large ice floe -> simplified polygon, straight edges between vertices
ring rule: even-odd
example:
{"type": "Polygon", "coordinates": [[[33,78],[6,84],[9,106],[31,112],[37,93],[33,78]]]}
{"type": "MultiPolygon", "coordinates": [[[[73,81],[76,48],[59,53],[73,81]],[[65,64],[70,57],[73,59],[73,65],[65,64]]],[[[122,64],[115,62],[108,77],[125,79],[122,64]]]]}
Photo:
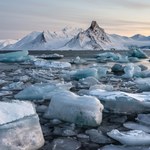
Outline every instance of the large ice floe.
{"type": "Polygon", "coordinates": [[[39,119],[38,116],[35,111],[33,104],[29,102],[17,101],[14,101],[10,102],[0,102],[0,149],[5,150],[29,150],[38,149],[43,146],[44,142],[42,131],[39,123],[39,119]]]}
{"type": "Polygon", "coordinates": [[[64,84],[60,84],[62,83],[56,84],[42,83],[39,83],[32,85],[28,87],[21,91],[17,94],[15,96],[16,99],[27,100],[41,100],[47,97],[48,98],[50,98],[53,94],[58,93],[63,90],[69,90],[72,86],[72,84],[70,83],[64,84]]]}
{"type": "Polygon", "coordinates": [[[89,95],[96,96],[101,102],[104,106],[104,110],[107,112],[120,113],[130,114],[134,113],[147,112],[145,111],[149,112],[150,104],[150,93],[148,92],[146,93],[134,94],[118,91],[113,91],[111,92],[99,89],[89,90],[89,95]]]}
{"type": "Polygon", "coordinates": [[[68,91],[65,91],[58,94],[56,94],[53,96],[49,105],[48,111],[46,112],[45,116],[49,118],[54,119],[56,118],[62,120],[75,123],[80,125],[93,126],[99,126],[102,120],[102,114],[103,106],[98,99],[92,96],[79,96],[73,93],[68,91]]]}
{"type": "Polygon", "coordinates": [[[20,62],[30,60],[30,56],[28,55],[28,51],[19,51],[15,52],[11,52],[9,53],[0,54],[0,62],[20,62]]]}
{"type": "Polygon", "coordinates": [[[117,130],[118,129],[116,129],[112,130],[113,131],[107,133],[108,136],[116,140],[125,145],[135,146],[139,146],[144,145],[142,146],[150,145],[150,134],[144,132],[139,130],[123,131],[122,132],[117,130]]]}

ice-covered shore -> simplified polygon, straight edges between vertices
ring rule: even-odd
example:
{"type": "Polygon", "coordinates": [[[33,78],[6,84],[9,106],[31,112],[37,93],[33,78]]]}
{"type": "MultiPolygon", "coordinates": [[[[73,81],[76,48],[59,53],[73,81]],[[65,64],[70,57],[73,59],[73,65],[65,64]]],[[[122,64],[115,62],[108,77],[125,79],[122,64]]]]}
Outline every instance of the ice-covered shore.
{"type": "Polygon", "coordinates": [[[92,149],[96,150],[107,149],[118,149],[122,150],[127,149],[138,149],[142,150],[149,149],[150,134],[149,121],[149,112],[150,102],[149,98],[150,92],[149,74],[150,74],[148,57],[141,52],[137,51],[137,55],[135,50],[133,55],[125,55],[126,61],[124,61],[124,56],[119,54],[106,52],[102,55],[101,53],[95,59],[93,54],[92,59],[86,59],[86,63],[69,64],[69,58],[57,61],[38,59],[33,56],[31,57],[26,53],[27,58],[31,58],[18,61],[25,53],[2,55],[0,57],[5,57],[5,63],[3,58],[0,64],[0,89],[1,87],[0,96],[0,122],[1,126],[0,130],[1,134],[0,139],[1,145],[5,147],[25,149],[39,149],[43,144],[45,139],[45,144],[40,150],[52,149],[57,150],[78,149],[80,150],[85,149],[89,150],[92,149]],[[8,64],[6,60],[10,58],[14,61],[8,64]],[[133,57],[137,60],[139,61],[133,64],[133,57]],[[35,104],[36,112],[33,105],[29,101],[35,104]],[[143,55],[147,57],[143,60],[143,55]],[[141,53],[142,60],[140,57],[141,53]],[[44,134],[44,139],[42,138],[44,134]]]}

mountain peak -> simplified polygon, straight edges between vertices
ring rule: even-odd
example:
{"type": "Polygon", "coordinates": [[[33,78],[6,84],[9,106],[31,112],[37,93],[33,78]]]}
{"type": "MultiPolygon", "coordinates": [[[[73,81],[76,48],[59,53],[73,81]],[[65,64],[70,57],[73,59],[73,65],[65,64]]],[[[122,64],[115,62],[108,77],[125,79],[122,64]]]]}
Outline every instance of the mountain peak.
{"type": "Polygon", "coordinates": [[[100,28],[96,21],[92,21],[90,28],[92,30],[93,30],[98,27],[99,28],[100,28]]]}

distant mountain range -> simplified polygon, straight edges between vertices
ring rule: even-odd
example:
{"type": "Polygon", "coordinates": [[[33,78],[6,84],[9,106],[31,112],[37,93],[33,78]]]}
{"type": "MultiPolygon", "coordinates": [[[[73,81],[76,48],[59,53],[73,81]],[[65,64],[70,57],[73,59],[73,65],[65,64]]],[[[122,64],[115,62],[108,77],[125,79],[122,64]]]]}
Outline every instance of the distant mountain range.
{"type": "Polygon", "coordinates": [[[76,29],[70,28],[65,28],[62,30],[58,32],[51,32],[47,31],[39,32],[33,32],[23,38],[19,40],[0,40],[0,49],[3,50],[109,50],[113,49],[120,50],[127,50],[132,47],[138,47],[142,49],[150,49],[150,36],[145,36],[138,34],[135,35],[131,37],[122,36],[114,34],[107,34],[104,29],[103,29],[98,25],[96,21],[92,21],[91,25],[90,26],[87,30],[84,30],[80,28],[74,28],[76,29]]]}

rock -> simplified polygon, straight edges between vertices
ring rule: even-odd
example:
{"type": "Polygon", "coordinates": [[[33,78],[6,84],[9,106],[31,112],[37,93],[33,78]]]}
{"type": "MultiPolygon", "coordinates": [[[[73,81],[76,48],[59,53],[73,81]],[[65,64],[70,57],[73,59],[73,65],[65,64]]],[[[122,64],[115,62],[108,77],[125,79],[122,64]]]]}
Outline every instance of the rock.
{"type": "Polygon", "coordinates": [[[67,129],[63,131],[62,135],[65,136],[75,136],[76,134],[74,131],[67,129]]]}
{"type": "Polygon", "coordinates": [[[84,142],[88,142],[89,140],[89,136],[85,134],[78,134],[77,137],[79,140],[79,141],[84,142]]]}
{"type": "Polygon", "coordinates": [[[112,143],[112,140],[103,134],[102,132],[95,129],[89,129],[91,130],[86,130],[85,134],[86,133],[88,135],[89,135],[91,141],[98,144],[105,144],[112,143]]]}
{"type": "Polygon", "coordinates": [[[73,139],[69,138],[57,138],[59,139],[55,139],[52,143],[52,150],[76,150],[80,148],[81,147],[81,143],[73,139]]]}
{"type": "Polygon", "coordinates": [[[45,105],[40,105],[36,107],[36,111],[39,113],[43,113],[47,111],[48,107],[45,105]]]}
{"type": "Polygon", "coordinates": [[[55,118],[66,121],[74,123],[81,125],[92,126],[99,126],[102,120],[102,114],[103,106],[97,98],[89,96],[79,96],[71,92],[67,91],[58,94],[52,97],[47,113],[44,115],[48,118],[54,119],[55,118]]]}
{"type": "Polygon", "coordinates": [[[120,74],[124,73],[124,67],[120,64],[116,64],[114,65],[113,66],[111,69],[112,71],[113,72],[117,74],[118,74],[122,73],[120,74]]]}

